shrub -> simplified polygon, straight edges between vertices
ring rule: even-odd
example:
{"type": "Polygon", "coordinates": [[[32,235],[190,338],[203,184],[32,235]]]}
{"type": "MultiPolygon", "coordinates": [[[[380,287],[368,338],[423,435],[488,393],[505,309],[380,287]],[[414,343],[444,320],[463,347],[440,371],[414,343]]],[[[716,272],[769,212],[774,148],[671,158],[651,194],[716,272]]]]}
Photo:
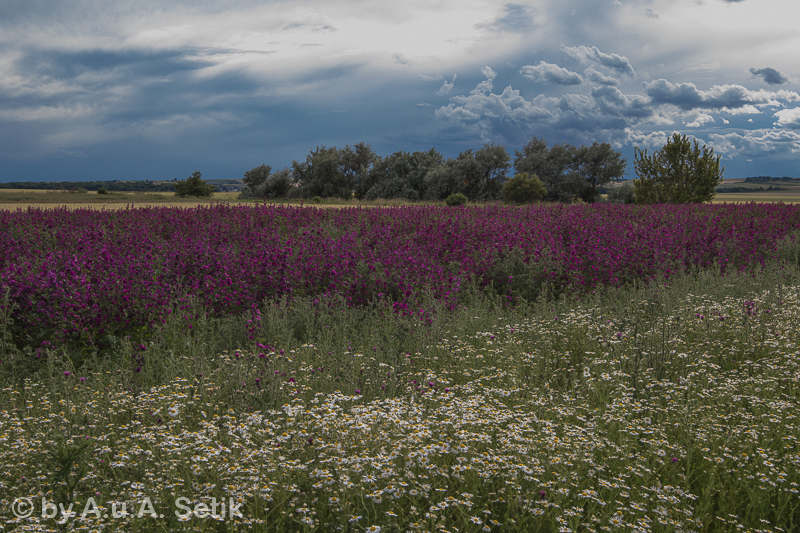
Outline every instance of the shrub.
{"type": "Polygon", "coordinates": [[[322,197],[318,196],[314,196],[312,199],[313,202],[317,204],[323,203],[321,202],[323,201],[322,197]]]}
{"type": "Polygon", "coordinates": [[[101,187],[97,190],[97,194],[105,195],[109,194],[108,190],[103,187],[101,187]]]}
{"type": "Polygon", "coordinates": [[[445,202],[447,206],[460,206],[465,204],[469,200],[464,194],[460,193],[454,193],[446,198],[445,202]]]}
{"type": "Polygon", "coordinates": [[[547,191],[540,179],[535,175],[530,175],[527,173],[521,173],[516,175],[505,183],[502,189],[503,201],[506,203],[515,203],[519,204],[540,201],[545,195],[547,191]]]}
{"type": "Polygon", "coordinates": [[[619,186],[610,188],[607,194],[607,200],[609,203],[624,204],[631,204],[635,203],[635,191],[633,185],[627,182],[619,186]]]}
{"type": "Polygon", "coordinates": [[[184,180],[179,181],[175,183],[176,196],[181,197],[189,197],[193,196],[198,197],[209,197],[213,195],[214,187],[203,180],[199,171],[194,171],[190,177],[184,180]]]}
{"type": "Polygon", "coordinates": [[[715,156],[713,150],[704,145],[701,150],[696,139],[692,144],[686,136],[675,133],[665,146],[649,157],[647,152],[635,148],[635,165],[637,178],[633,181],[637,203],[647,204],[664,203],[700,203],[712,201],[716,193],[716,187],[722,183],[724,167],[720,167],[720,156],[715,156]]]}

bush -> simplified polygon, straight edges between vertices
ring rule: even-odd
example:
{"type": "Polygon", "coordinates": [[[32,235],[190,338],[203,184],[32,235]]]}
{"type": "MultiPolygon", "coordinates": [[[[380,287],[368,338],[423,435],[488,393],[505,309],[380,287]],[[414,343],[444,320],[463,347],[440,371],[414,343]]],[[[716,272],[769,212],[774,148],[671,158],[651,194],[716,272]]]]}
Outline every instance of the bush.
{"type": "Polygon", "coordinates": [[[635,193],[633,185],[629,181],[618,186],[609,189],[607,195],[607,200],[609,203],[622,204],[631,204],[635,203],[635,193]]]}
{"type": "Polygon", "coordinates": [[[103,187],[101,187],[97,190],[97,194],[105,195],[109,194],[108,190],[103,187]]]}
{"type": "Polygon", "coordinates": [[[269,199],[284,198],[288,196],[292,188],[291,171],[287,168],[271,174],[271,167],[267,165],[261,165],[250,170],[245,173],[242,181],[245,185],[240,197],[244,199],[269,199]]]}
{"type": "Polygon", "coordinates": [[[661,149],[649,156],[647,152],[635,148],[635,166],[637,178],[633,181],[637,203],[646,204],[669,203],[701,203],[710,201],[715,197],[717,187],[722,183],[724,167],[720,167],[720,156],[715,156],[713,150],[704,145],[701,150],[696,139],[692,144],[686,136],[675,133],[661,149]]]}
{"type": "Polygon", "coordinates": [[[516,175],[505,183],[502,189],[503,202],[508,203],[514,203],[519,204],[536,202],[541,200],[546,195],[547,191],[540,179],[535,174],[530,176],[527,172],[516,175]]]}
{"type": "Polygon", "coordinates": [[[175,183],[176,196],[181,197],[209,197],[213,195],[214,187],[201,179],[202,174],[198,171],[194,171],[190,177],[184,180],[179,181],[175,183]]]}
{"type": "Polygon", "coordinates": [[[445,202],[447,206],[460,206],[465,204],[469,200],[464,194],[460,193],[454,193],[446,198],[445,202]]]}
{"type": "Polygon", "coordinates": [[[323,201],[322,197],[318,196],[314,196],[312,199],[313,202],[317,204],[323,203],[321,202],[323,201]]]}

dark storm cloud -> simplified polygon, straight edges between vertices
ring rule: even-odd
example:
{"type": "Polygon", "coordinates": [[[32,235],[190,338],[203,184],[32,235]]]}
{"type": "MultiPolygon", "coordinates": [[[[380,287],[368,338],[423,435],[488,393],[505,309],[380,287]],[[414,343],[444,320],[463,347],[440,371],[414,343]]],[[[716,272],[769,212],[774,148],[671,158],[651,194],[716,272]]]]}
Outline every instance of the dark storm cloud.
{"type": "Polygon", "coordinates": [[[605,114],[625,117],[630,118],[645,118],[654,114],[650,103],[647,99],[640,96],[629,96],[622,93],[617,87],[608,87],[599,87],[592,89],[591,93],[599,109],[605,114]]]}
{"type": "Polygon", "coordinates": [[[118,82],[120,76],[136,79],[167,76],[181,72],[198,70],[214,64],[207,60],[191,57],[197,55],[198,51],[188,50],[164,51],[157,52],[138,50],[89,50],[72,52],[55,50],[28,50],[16,65],[19,70],[53,79],[68,80],[94,74],[112,74],[118,82]]]}
{"type": "Polygon", "coordinates": [[[684,110],[701,109],[737,109],[749,105],[769,104],[779,98],[794,100],[798,97],[797,93],[786,91],[771,92],[763,91],[752,91],[740,85],[722,85],[714,86],[706,91],[700,90],[692,83],[683,83],[673,84],[664,79],[659,79],[652,82],[643,84],[645,92],[655,104],[669,104],[684,110]]]}
{"type": "MultiPolygon", "coordinates": [[[[706,140],[714,138],[726,157],[763,152],[795,157],[800,148],[800,97],[792,91],[791,52],[799,42],[791,21],[758,19],[757,2],[726,0],[659,1],[623,0],[581,3],[574,0],[411,0],[399,4],[377,0],[96,0],[0,0],[0,179],[111,177],[122,168],[134,180],[164,174],[183,178],[198,167],[206,177],[240,177],[245,169],[263,163],[279,168],[319,145],[339,145],[368,141],[381,153],[438,146],[448,157],[491,140],[515,149],[535,135],[552,141],[588,145],[597,140],[632,149],[632,140],[648,138],[661,128],[657,149],[673,128],[688,128],[706,140]],[[751,42],[757,42],[765,64],[750,63],[751,42]],[[725,17],[698,18],[699,5],[725,17]],[[735,37],[731,27],[747,28],[748,39],[735,37]]],[[[774,0],[789,9],[793,0],[774,0]]]]}
{"type": "MultiPolygon", "coordinates": [[[[626,95],[616,87],[610,86],[595,87],[590,94],[570,93],[555,97],[549,97],[543,94],[527,99],[517,90],[508,85],[500,94],[493,92],[493,81],[497,75],[494,71],[484,68],[484,74],[487,78],[466,96],[453,96],[449,104],[436,110],[436,117],[444,124],[451,128],[461,127],[464,131],[473,133],[474,138],[482,140],[502,139],[513,144],[523,143],[533,135],[550,135],[563,141],[583,143],[600,138],[607,140],[625,137],[625,129],[652,116],[654,112],[650,100],[642,95],[626,95]]],[[[560,72],[558,66],[546,64],[544,68],[527,67],[521,73],[533,72],[542,77],[551,72],[560,72]]]]}
{"type": "Polygon", "coordinates": [[[788,79],[775,69],[768,67],[759,69],[751,68],[750,71],[754,76],[761,77],[766,84],[777,85],[787,83],[788,79]]]}
{"type": "Polygon", "coordinates": [[[520,72],[523,76],[535,82],[544,82],[562,85],[579,85],[583,83],[583,78],[578,74],[554,64],[548,63],[544,61],[540,61],[538,65],[534,66],[531,65],[523,66],[520,72]]]}

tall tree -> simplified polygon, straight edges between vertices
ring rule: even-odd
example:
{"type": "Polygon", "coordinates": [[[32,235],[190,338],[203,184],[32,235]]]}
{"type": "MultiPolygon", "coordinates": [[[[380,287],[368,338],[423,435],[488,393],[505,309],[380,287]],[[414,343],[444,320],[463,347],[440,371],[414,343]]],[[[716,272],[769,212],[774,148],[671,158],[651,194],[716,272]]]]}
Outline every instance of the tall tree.
{"type": "Polygon", "coordinates": [[[487,143],[475,153],[474,158],[476,169],[476,179],[471,182],[465,193],[472,201],[500,199],[502,187],[507,178],[507,172],[511,168],[510,157],[504,146],[491,143],[487,143]]]}
{"type": "Polygon", "coordinates": [[[303,197],[308,198],[317,196],[324,197],[339,197],[345,199],[350,199],[354,182],[340,170],[339,159],[339,151],[336,147],[328,148],[323,146],[310,153],[302,163],[296,161],[292,162],[292,174],[294,180],[300,188],[303,197]]]}
{"type": "MultiPolygon", "coordinates": [[[[431,200],[442,201],[452,194],[460,192],[463,185],[463,179],[459,175],[457,167],[457,162],[458,158],[454,159],[447,159],[441,164],[430,169],[425,176],[425,198],[431,200]]],[[[465,153],[462,153],[459,158],[463,157],[465,153]]]]}
{"type": "Polygon", "coordinates": [[[266,196],[267,181],[270,177],[271,169],[269,165],[262,164],[245,172],[243,178],[244,187],[241,194],[245,198],[262,198],[266,196]]]}
{"type": "Polygon", "coordinates": [[[419,151],[411,153],[400,151],[394,153],[384,158],[378,157],[370,172],[366,181],[362,182],[357,197],[372,200],[379,198],[400,198],[413,201],[423,198],[425,194],[425,176],[433,168],[441,164],[444,160],[443,156],[434,149],[424,152],[419,151]]]}
{"type": "Polygon", "coordinates": [[[352,184],[351,192],[356,193],[360,188],[361,182],[367,179],[370,171],[378,158],[370,145],[361,141],[352,147],[348,145],[339,151],[339,164],[341,172],[344,174],[348,182],[352,184]]]}
{"type": "Polygon", "coordinates": [[[693,145],[686,136],[675,133],[661,149],[648,156],[647,151],[642,151],[635,147],[635,165],[637,177],[634,181],[635,196],[637,203],[649,204],[658,203],[698,203],[710,201],[716,195],[716,187],[722,183],[724,168],[720,166],[720,156],[715,156],[712,149],[705,146],[701,148],[695,139],[693,145]]]}
{"type": "Polygon", "coordinates": [[[369,144],[360,143],[352,147],[348,145],[343,149],[319,147],[308,155],[305,162],[294,161],[292,165],[292,175],[295,182],[300,187],[302,196],[308,198],[316,196],[325,197],[338,197],[344,199],[350,199],[361,181],[367,177],[376,157],[369,144]]]}
{"type": "Polygon", "coordinates": [[[545,201],[568,203],[584,196],[587,184],[578,171],[576,163],[577,148],[567,143],[554,144],[550,149],[544,139],[533,137],[521,151],[515,151],[514,169],[517,174],[527,173],[531,175],[537,175],[544,185],[547,191],[545,201]]]}
{"type": "Polygon", "coordinates": [[[599,196],[598,187],[620,179],[624,176],[627,161],[622,156],[620,152],[616,151],[607,143],[599,143],[595,142],[590,146],[580,146],[575,155],[575,165],[579,173],[590,187],[585,188],[582,197],[586,202],[594,202],[599,196]]]}

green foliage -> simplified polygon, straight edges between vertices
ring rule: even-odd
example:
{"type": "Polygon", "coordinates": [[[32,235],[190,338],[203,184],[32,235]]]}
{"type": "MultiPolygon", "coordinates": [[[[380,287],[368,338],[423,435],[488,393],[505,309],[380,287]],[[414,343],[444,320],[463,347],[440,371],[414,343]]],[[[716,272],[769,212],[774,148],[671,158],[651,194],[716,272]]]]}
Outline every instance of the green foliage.
{"type": "Polygon", "coordinates": [[[635,203],[635,192],[634,187],[630,182],[626,182],[616,187],[612,187],[608,190],[607,197],[607,201],[610,203],[615,203],[630,204],[635,203]]]}
{"type": "Polygon", "coordinates": [[[284,198],[288,196],[292,187],[291,172],[287,167],[271,175],[271,167],[263,164],[244,173],[243,181],[245,185],[240,197],[247,199],[255,198],[258,199],[269,199],[284,198]]]}
{"type": "Polygon", "coordinates": [[[454,193],[447,197],[445,201],[446,205],[451,207],[456,206],[461,206],[465,204],[468,200],[467,196],[461,193],[454,193]]]}
{"type": "Polygon", "coordinates": [[[101,187],[97,190],[97,194],[104,195],[110,194],[108,190],[106,188],[102,187],[101,187]]]}
{"type": "Polygon", "coordinates": [[[675,133],[661,149],[648,156],[647,151],[642,151],[635,147],[635,165],[637,177],[634,181],[635,194],[637,203],[647,204],[664,203],[699,203],[711,201],[716,193],[716,187],[722,183],[724,167],[720,167],[720,156],[715,156],[712,149],[705,146],[700,148],[696,139],[692,145],[686,136],[675,133]]]}
{"type": "Polygon", "coordinates": [[[580,197],[587,202],[595,202],[599,196],[598,187],[620,179],[624,174],[627,162],[624,158],[607,143],[599,143],[595,142],[590,146],[582,146],[576,150],[575,161],[578,172],[590,188],[584,188],[584,192],[580,197]]]}
{"type": "Polygon", "coordinates": [[[594,202],[599,196],[597,188],[623,176],[627,161],[607,143],[595,143],[591,146],[576,147],[566,143],[556,144],[549,148],[545,139],[533,137],[521,151],[515,153],[514,167],[516,172],[534,174],[540,178],[547,190],[544,200],[553,202],[570,203],[579,198],[586,202],[594,202]]]}
{"type": "Polygon", "coordinates": [[[398,198],[413,201],[419,200],[425,197],[426,182],[424,177],[433,169],[443,164],[444,158],[438,151],[432,149],[426,152],[419,151],[411,153],[399,151],[384,158],[377,157],[374,164],[365,179],[360,182],[356,192],[356,198],[369,200],[398,198]]]}
{"type": "Polygon", "coordinates": [[[292,165],[292,178],[299,186],[302,197],[307,198],[318,196],[325,198],[330,197],[337,197],[347,200],[351,199],[359,184],[368,174],[377,157],[370,146],[364,143],[359,143],[352,147],[348,146],[342,149],[319,147],[308,155],[305,162],[294,161],[292,165]]]}
{"type": "Polygon", "coordinates": [[[460,184],[456,168],[456,159],[448,159],[438,166],[431,169],[425,176],[425,198],[429,200],[440,201],[445,199],[452,194],[460,191],[460,184]]]}
{"type": "Polygon", "coordinates": [[[198,525],[179,521],[173,503],[182,489],[195,504],[223,497],[243,501],[241,520],[211,522],[212,530],[305,531],[403,531],[409,523],[433,531],[441,522],[464,531],[494,530],[555,531],[560,527],[602,529],[605,524],[671,522],[657,531],[797,531],[800,503],[792,490],[800,480],[796,459],[798,393],[796,355],[797,278],[777,269],[757,275],[707,273],[581,298],[545,299],[547,263],[531,264],[519,253],[491,274],[496,296],[477,297],[450,313],[431,297],[432,322],[426,326],[395,314],[387,301],[360,310],[343,301],[296,298],[266,304],[241,316],[187,322],[186,316],[204,312],[192,303],[153,328],[152,341],[143,346],[121,338],[119,352],[67,375],[62,372],[29,372],[13,388],[6,369],[0,374],[0,399],[10,438],[0,440],[0,461],[4,474],[0,500],[41,494],[80,515],[91,496],[102,511],[60,523],[34,515],[41,530],[118,529],[120,502],[128,502],[125,531],[189,531],[198,525]],[[528,301],[504,307],[507,287],[530,291],[528,301]],[[146,347],[141,375],[131,369],[131,355],[146,347]],[[138,501],[147,497],[162,516],[150,514],[138,501]],[[253,475],[262,476],[255,491],[253,475]]]}
{"type": "Polygon", "coordinates": [[[486,144],[476,152],[469,150],[460,153],[458,157],[446,161],[429,172],[425,177],[426,187],[426,198],[433,200],[442,200],[455,193],[463,193],[470,201],[480,201],[496,199],[500,198],[502,185],[506,178],[507,172],[510,167],[510,158],[504,147],[492,144],[486,144]]]}
{"type": "Polygon", "coordinates": [[[208,197],[212,196],[215,188],[211,185],[202,180],[202,174],[198,171],[194,171],[190,177],[184,180],[179,181],[175,183],[175,194],[179,197],[208,197]]]}
{"type": "Polygon", "coordinates": [[[503,201],[506,203],[515,203],[519,204],[536,202],[541,200],[546,195],[547,191],[538,176],[525,173],[520,173],[504,183],[502,190],[503,201]]]}
{"type": "Polygon", "coordinates": [[[270,176],[271,166],[263,164],[245,172],[242,180],[244,185],[241,195],[244,198],[263,198],[265,194],[266,183],[270,176]]]}

